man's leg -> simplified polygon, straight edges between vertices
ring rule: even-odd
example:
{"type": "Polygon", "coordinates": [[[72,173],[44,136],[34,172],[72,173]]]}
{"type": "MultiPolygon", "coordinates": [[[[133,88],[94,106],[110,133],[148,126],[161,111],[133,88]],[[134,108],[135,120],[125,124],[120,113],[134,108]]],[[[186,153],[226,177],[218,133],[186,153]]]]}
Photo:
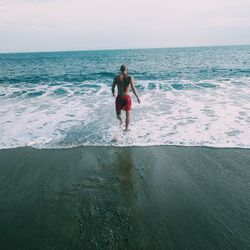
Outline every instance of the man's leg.
{"type": "Polygon", "coordinates": [[[131,111],[126,111],[126,124],[125,131],[128,131],[129,123],[130,123],[131,111]]]}
{"type": "Polygon", "coordinates": [[[117,97],[116,96],[115,106],[117,118],[119,121],[119,127],[121,128],[123,120],[122,122],[122,119],[121,112],[122,108],[121,106],[120,99],[117,97]]]}
{"type": "Polygon", "coordinates": [[[117,118],[119,121],[119,127],[123,126],[122,125],[123,120],[122,122],[121,112],[119,113],[117,113],[117,118]]]}

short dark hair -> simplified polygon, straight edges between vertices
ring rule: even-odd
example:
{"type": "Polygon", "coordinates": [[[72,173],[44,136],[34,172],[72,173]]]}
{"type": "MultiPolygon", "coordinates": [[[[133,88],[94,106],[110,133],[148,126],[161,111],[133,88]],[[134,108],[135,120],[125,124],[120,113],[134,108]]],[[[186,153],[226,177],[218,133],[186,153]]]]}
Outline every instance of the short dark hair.
{"type": "Polygon", "coordinates": [[[125,64],[122,64],[120,68],[120,71],[123,72],[129,69],[127,67],[125,64]]]}

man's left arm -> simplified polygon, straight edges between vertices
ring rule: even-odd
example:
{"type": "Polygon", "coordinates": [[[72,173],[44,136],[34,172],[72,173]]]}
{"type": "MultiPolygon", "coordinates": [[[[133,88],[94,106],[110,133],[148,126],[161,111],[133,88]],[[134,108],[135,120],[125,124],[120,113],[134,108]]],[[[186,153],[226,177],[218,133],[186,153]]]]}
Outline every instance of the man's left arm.
{"type": "Polygon", "coordinates": [[[111,88],[113,96],[115,96],[115,92],[116,80],[116,76],[113,81],[112,88],[111,88]]]}

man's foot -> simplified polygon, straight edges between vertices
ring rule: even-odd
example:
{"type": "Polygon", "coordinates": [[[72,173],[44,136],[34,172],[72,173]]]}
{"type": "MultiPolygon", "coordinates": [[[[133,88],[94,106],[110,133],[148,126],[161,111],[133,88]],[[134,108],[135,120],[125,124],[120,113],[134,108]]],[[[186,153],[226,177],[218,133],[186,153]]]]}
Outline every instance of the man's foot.
{"type": "Polygon", "coordinates": [[[120,139],[118,135],[115,135],[112,140],[112,142],[116,142],[116,143],[120,141],[120,139]]]}
{"type": "Polygon", "coordinates": [[[122,126],[122,121],[119,121],[119,128],[123,127],[122,126]]]}

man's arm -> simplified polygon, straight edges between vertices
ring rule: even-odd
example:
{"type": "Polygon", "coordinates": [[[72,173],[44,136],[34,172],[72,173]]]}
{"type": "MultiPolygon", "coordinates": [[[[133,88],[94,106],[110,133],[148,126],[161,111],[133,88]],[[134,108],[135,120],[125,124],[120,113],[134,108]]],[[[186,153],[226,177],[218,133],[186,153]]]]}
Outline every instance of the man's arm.
{"type": "Polygon", "coordinates": [[[115,87],[117,83],[116,80],[116,76],[113,81],[112,88],[111,88],[113,96],[115,96],[115,87]]]}
{"type": "Polygon", "coordinates": [[[140,100],[137,94],[136,87],[135,86],[133,77],[131,77],[131,87],[133,92],[137,99],[138,103],[140,103],[140,100]]]}

